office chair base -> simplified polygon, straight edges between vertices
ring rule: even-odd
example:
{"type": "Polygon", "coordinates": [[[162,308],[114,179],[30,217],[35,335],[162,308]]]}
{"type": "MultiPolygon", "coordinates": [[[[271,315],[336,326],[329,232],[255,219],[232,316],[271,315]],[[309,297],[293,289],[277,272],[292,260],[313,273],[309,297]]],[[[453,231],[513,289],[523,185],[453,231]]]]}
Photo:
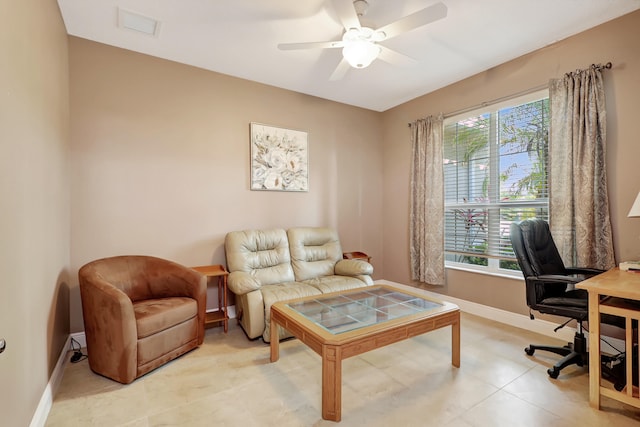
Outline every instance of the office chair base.
{"type": "Polygon", "coordinates": [[[586,339],[583,333],[580,331],[575,334],[573,343],[570,343],[562,347],[554,346],[530,345],[524,349],[526,354],[530,356],[533,355],[536,350],[541,350],[546,351],[563,356],[553,367],[548,369],[547,372],[550,377],[554,379],[558,377],[561,370],[567,366],[574,364],[581,367],[588,365],[588,354],[586,350],[586,339]]]}
{"type": "Polygon", "coordinates": [[[548,351],[562,356],[566,356],[572,353],[573,349],[571,345],[567,345],[563,347],[554,346],[550,346],[534,345],[532,344],[527,347],[524,350],[527,355],[532,356],[536,350],[548,351]]]}
{"type": "Polygon", "coordinates": [[[579,353],[572,350],[570,353],[566,355],[552,367],[547,370],[549,377],[556,379],[559,375],[560,371],[567,366],[574,364],[581,367],[587,365],[588,355],[583,353],[579,353]]]}
{"type": "MultiPolygon", "coordinates": [[[[571,343],[563,347],[531,345],[524,350],[527,355],[532,356],[536,350],[542,350],[565,356],[552,367],[547,370],[549,377],[553,379],[557,379],[561,370],[567,366],[574,364],[581,367],[588,366],[589,354],[585,351],[574,351],[574,347],[571,343]]],[[[625,384],[624,374],[619,372],[620,367],[624,366],[624,363],[618,363],[612,370],[611,363],[617,359],[613,356],[601,355],[601,368],[602,378],[613,383],[616,390],[621,391],[625,384]]],[[[581,337],[577,336],[577,341],[579,348],[582,344],[581,337]]]]}

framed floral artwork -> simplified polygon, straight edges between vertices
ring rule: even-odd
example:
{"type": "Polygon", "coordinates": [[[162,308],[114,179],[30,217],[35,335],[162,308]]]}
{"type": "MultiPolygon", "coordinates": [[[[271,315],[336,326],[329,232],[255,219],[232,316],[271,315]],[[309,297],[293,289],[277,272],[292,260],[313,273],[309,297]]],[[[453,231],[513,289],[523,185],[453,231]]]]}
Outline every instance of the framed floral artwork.
{"type": "Polygon", "coordinates": [[[251,143],[251,190],[286,191],[294,191],[303,192],[308,191],[308,136],[306,132],[276,127],[258,123],[250,123],[251,143]]]}

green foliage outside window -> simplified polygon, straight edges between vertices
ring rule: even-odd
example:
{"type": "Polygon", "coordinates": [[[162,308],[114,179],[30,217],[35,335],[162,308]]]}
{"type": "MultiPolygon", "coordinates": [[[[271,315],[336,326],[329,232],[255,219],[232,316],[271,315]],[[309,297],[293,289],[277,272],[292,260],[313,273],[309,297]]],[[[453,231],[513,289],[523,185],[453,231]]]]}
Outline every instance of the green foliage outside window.
{"type": "Polygon", "coordinates": [[[548,219],[548,174],[549,106],[548,99],[535,101],[447,124],[444,133],[445,193],[445,244],[448,254],[447,259],[468,264],[487,266],[489,258],[499,258],[498,268],[520,270],[509,242],[508,227],[511,222],[534,217],[548,219]]]}

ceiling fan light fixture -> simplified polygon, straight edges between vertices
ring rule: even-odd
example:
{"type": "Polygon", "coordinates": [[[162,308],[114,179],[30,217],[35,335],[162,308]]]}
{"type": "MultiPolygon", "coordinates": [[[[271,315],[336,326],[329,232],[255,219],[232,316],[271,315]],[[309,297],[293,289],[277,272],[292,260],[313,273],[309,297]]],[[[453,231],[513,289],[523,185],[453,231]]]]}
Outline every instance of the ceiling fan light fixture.
{"type": "Polygon", "coordinates": [[[363,40],[357,40],[345,45],[342,52],[343,56],[352,67],[357,68],[364,68],[368,66],[376,59],[380,52],[380,48],[372,42],[363,40]]]}
{"type": "Polygon", "coordinates": [[[372,61],[376,59],[380,52],[380,47],[375,44],[373,40],[374,31],[370,28],[366,27],[362,27],[359,29],[351,29],[345,32],[343,39],[344,46],[342,52],[345,59],[353,68],[364,68],[370,65],[372,61]]]}

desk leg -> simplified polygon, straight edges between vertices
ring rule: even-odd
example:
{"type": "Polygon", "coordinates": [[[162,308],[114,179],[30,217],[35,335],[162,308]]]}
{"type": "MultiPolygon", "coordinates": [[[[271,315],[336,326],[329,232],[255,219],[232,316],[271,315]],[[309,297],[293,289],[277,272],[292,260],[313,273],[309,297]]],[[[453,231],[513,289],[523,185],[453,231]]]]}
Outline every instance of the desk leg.
{"type": "Polygon", "coordinates": [[[322,418],[327,420],[336,421],[341,421],[341,365],[342,361],[341,348],[337,346],[331,346],[325,345],[322,349],[322,418]]]}
{"type": "Polygon", "coordinates": [[[589,292],[589,298],[588,300],[589,308],[589,388],[590,404],[593,408],[600,409],[600,391],[601,375],[600,323],[600,317],[599,304],[600,294],[589,292]]]}
{"type": "Polygon", "coordinates": [[[460,366],[460,344],[461,340],[460,331],[460,322],[459,311],[458,314],[457,320],[452,326],[452,365],[459,368],[460,366]]]}

